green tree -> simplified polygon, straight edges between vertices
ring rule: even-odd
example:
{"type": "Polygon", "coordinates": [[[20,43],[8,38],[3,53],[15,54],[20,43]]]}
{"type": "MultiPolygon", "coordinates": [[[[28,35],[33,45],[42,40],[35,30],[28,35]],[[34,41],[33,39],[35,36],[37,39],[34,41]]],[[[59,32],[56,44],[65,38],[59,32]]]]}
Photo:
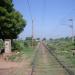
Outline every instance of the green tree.
{"type": "Polygon", "coordinates": [[[31,42],[32,38],[33,37],[26,37],[26,40],[30,40],[31,42]]]}
{"type": "Polygon", "coordinates": [[[32,37],[26,37],[25,41],[27,42],[28,46],[31,46],[32,44],[32,37]]]}
{"type": "Polygon", "coordinates": [[[13,4],[13,0],[0,0],[0,39],[4,39],[2,40],[7,39],[13,39],[17,38],[18,35],[22,32],[24,27],[26,26],[26,22],[23,18],[23,17],[19,12],[15,10],[13,6],[15,6],[13,4]]]}
{"type": "Polygon", "coordinates": [[[46,41],[46,38],[43,38],[43,41],[46,41]]]}
{"type": "Polygon", "coordinates": [[[35,39],[39,41],[40,41],[40,38],[35,39]]]}

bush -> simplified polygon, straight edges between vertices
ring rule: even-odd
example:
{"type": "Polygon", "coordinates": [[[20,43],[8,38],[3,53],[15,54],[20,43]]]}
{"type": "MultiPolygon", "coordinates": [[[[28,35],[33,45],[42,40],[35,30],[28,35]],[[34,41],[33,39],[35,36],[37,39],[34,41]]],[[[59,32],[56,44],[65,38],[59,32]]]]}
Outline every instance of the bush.
{"type": "Polygon", "coordinates": [[[0,40],[0,49],[3,48],[3,42],[4,41],[0,40]]]}
{"type": "Polygon", "coordinates": [[[28,44],[26,40],[24,43],[25,48],[26,47],[30,46],[28,44]]]}
{"type": "Polygon", "coordinates": [[[12,46],[12,51],[16,50],[20,51],[20,50],[24,49],[24,43],[21,41],[16,40],[18,41],[13,41],[12,46]]]}

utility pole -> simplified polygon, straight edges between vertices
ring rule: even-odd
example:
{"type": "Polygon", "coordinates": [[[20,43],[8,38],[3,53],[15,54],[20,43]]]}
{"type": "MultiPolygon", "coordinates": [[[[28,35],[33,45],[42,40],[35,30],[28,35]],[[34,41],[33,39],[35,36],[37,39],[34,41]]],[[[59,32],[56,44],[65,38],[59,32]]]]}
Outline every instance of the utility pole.
{"type": "Polygon", "coordinates": [[[31,19],[32,23],[32,35],[31,33],[32,41],[32,48],[33,48],[34,36],[34,25],[33,16],[31,12],[31,8],[29,2],[29,0],[27,0],[28,7],[30,14],[31,19]]]}
{"type": "Polygon", "coordinates": [[[32,48],[33,48],[34,36],[34,22],[32,18],[32,48]]]}
{"type": "Polygon", "coordinates": [[[69,20],[71,23],[70,27],[72,30],[72,43],[74,43],[74,30],[73,19],[69,19],[69,20]]]}

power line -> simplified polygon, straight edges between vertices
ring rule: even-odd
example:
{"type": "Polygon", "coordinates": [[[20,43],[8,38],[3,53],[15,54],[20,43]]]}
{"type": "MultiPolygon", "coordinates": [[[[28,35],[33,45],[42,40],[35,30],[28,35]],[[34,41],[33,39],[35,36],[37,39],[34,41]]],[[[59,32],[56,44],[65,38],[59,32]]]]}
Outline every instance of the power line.
{"type": "Polygon", "coordinates": [[[27,0],[28,7],[31,19],[32,21],[33,19],[33,18],[31,10],[30,4],[29,0],[27,0]]]}
{"type": "MultiPolygon", "coordinates": [[[[41,11],[42,9],[41,14],[42,12],[41,17],[41,24],[44,26],[46,26],[46,11],[47,3],[46,5],[47,1],[48,0],[41,0],[42,2],[41,3],[42,7],[41,11]]],[[[41,33],[44,39],[45,35],[43,30],[43,33],[41,33]]]]}
{"type": "Polygon", "coordinates": [[[32,14],[30,5],[29,0],[27,0],[28,7],[31,19],[32,23],[32,48],[33,48],[34,36],[34,26],[33,15],[32,14]]]}

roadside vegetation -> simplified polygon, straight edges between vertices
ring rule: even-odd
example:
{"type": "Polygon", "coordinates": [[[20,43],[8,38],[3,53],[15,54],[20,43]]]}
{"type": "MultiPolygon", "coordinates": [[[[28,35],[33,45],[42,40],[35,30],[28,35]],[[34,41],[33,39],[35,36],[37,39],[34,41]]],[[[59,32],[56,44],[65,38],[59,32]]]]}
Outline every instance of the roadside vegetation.
{"type": "Polygon", "coordinates": [[[28,58],[31,58],[33,54],[34,50],[38,42],[34,39],[34,42],[33,42],[33,48],[32,48],[32,40],[31,37],[27,37],[25,40],[13,40],[13,43],[12,43],[12,51],[14,54],[12,56],[9,57],[9,60],[11,60],[11,61],[20,61],[24,59],[24,57],[28,59],[28,58]],[[15,54],[15,55],[14,55],[15,54]]]}
{"type": "MultiPolygon", "coordinates": [[[[24,58],[22,57],[30,58],[33,54],[35,48],[38,42],[38,40],[37,42],[35,38],[33,44],[33,49],[32,46],[32,38],[30,37],[26,37],[26,39],[25,40],[21,40],[15,39],[12,41],[12,55],[7,58],[11,61],[20,61],[24,58]]],[[[4,48],[3,40],[0,40],[0,49],[5,49],[4,48]]],[[[3,53],[5,52],[0,52],[0,55],[3,53]]],[[[0,51],[1,51],[2,50],[0,50],[0,51]]]]}
{"type": "MultiPolygon", "coordinates": [[[[27,24],[27,21],[24,19],[22,14],[14,8],[14,4],[13,0],[1,0],[0,5],[0,52],[1,54],[5,52],[4,51],[5,47],[4,49],[5,42],[3,42],[7,40],[5,39],[10,39],[12,42],[12,52],[13,50],[12,54],[13,52],[12,56],[9,57],[9,60],[16,61],[14,60],[18,61],[16,60],[21,59],[22,56],[25,55],[30,56],[32,54],[33,50],[31,46],[31,41],[32,43],[31,39],[33,38],[29,37],[28,37],[24,40],[14,40],[17,39],[19,34],[23,31],[27,24]]],[[[35,47],[36,43],[36,42],[35,39],[33,44],[35,47]]],[[[6,55],[5,57],[7,57],[6,55]]]]}
{"type": "Polygon", "coordinates": [[[3,42],[0,38],[0,49],[3,48],[3,42]]]}
{"type": "Polygon", "coordinates": [[[50,50],[53,51],[54,55],[55,53],[57,57],[66,64],[73,65],[71,66],[75,66],[75,55],[74,54],[75,50],[74,52],[75,48],[75,43],[72,43],[71,39],[73,38],[67,37],[66,38],[52,39],[48,40],[47,44],[50,50]]]}

